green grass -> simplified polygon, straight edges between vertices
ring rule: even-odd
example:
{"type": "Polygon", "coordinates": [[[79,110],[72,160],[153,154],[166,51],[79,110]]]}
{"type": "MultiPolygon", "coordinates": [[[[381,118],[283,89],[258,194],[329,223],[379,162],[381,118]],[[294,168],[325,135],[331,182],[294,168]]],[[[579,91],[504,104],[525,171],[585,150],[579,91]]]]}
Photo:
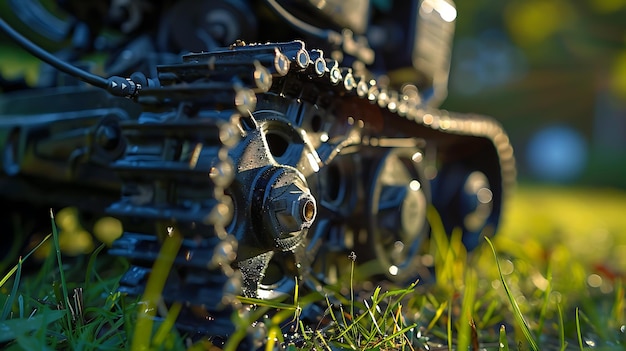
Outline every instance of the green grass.
{"type": "MultiPolygon", "coordinates": [[[[239,342],[253,334],[259,335],[259,345],[266,349],[373,350],[617,350],[626,348],[626,328],[623,274],[626,270],[626,195],[617,191],[568,189],[525,186],[508,201],[502,227],[498,235],[470,254],[464,251],[458,231],[449,236],[442,232],[435,212],[428,214],[434,233],[424,251],[436,265],[436,283],[395,287],[387,283],[364,292],[359,277],[358,257],[345,257],[352,268],[337,286],[326,287],[324,294],[296,292],[292,302],[266,301],[241,298],[242,302],[257,306],[248,312],[232,316],[238,330],[222,348],[233,351],[239,342]],[[300,312],[314,300],[325,308],[318,323],[308,324],[301,320],[300,312]]],[[[116,293],[117,282],[126,265],[125,260],[101,255],[104,246],[99,246],[89,255],[61,256],[65,234],[52,227],[52,235],[41,243],[41,248],[53,253],[35,265],[32,251],[12,265],[0,281],[0,346],[10,350],[173,349],[205,350],[211,347],[207,341],[192,342],[172,328],[181,305],[171,305],[166,318],[157,321],[143,311],[165,310],[158,298],[163,281],[152,281],[141,300],[116,293]]],[[[163,253],[170,256],[178,249],[175,235],[164,247],[163,253]]],[[[160,260],[158,269],[166,273],[171,262],[160,260]]]]}

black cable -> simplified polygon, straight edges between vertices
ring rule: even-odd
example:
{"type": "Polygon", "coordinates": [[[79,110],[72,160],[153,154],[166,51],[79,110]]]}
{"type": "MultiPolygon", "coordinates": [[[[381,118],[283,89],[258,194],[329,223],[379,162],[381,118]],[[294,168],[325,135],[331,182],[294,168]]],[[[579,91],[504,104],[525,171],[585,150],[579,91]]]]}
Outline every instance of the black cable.
{"type": "Polygon", "coordinates": [[[32,42],[9,26],[1,17],[0,19],[0,30],[3,32],[24,49],[42,61],[52,66],[60,71],[75,77],[93,86],[103,89],[116,96],[131,98],[136,97],[141,89],[143,84],[158,86],[158,82],[151,81],[139,73],[133,75],[136,80],[115,76],[104,78],[76,67],[64,61],[59,59],[47,51],[32,42]]]}
{"type": "Polygon", "coordinates": [[[72,76],[76,77],[85,82],[91,85],[108,90],[109,86],[108,80],[104,78],[88,72],[59,59],[50,53],[38,46],[16,31],[1,18],[0,19],[0,29],[8,36],[20,46],[37,58],[59,70],[72,76]]]}
{"type": "Polygon", "coordinates": [[[328,41],[335,40],[341,38],[341,34],[331,30],[324,30],[309,24],[301,20],[290,13],[275,0],[264,0],[269,5],[271,9],[289,23],[293,27],[309,35],[323,39],[328,41]]]}

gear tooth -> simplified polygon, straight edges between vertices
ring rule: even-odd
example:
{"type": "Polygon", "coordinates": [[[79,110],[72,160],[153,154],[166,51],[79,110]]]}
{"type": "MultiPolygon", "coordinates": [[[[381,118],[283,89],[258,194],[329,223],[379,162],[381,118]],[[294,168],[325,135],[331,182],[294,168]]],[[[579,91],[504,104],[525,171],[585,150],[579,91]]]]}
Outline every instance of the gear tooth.
{"type": "Polygon", "coordinates": [[[343,79],[341,71],[339,68],[339,64],[336,60],[330,59],[325,59],[326,63],[327,68],[328,67],[330,83],[333,85],[338,85],[341,81],[343,79]]]}
{"type": "Polygon", "coordinates": [[[368,95],[369,87],[368,83],[365,78],[361,76],[361,77],[356,78],[356,92],[359,97],[365,97],[368,95]]]}
{"type": "Polygon", "coordinates": [[[352,69],[350,68],[340,68],[340,72],[343,78],[343,88],[348,92],[350,92],[355,89],[356,85],[356,81],[352,73],[352,69]]]}
{"type": "Polygon", "coordinates": [[[399,116],[404,117],[406,118],[408,113],[409,107],[409,100],[407,96],[403,94],[402,94],[399,99],[398,108],[397,112],[399,116]]]}
{"type": "Polygon", "coordinates": [[[274,65],[274,69],[279,76],[285,76],[289,72],[290,66],[290,60],[283,53],[282,54],[278,48],[276,48],[275,53],[274,65]]]}
{"type": "Polygon", "coordinates": [[[312,63],[312,71],[311,73],[318,77],[322,77],[329,70],[326,64],[326,61],[324,57],[324,52],[318,49],[310,50],[309,56],[312,63]]]}
{"type": "Polygon", "coordinates": [[[371,85],[368,90],[367,93],[367,97],[368,101],[372,103],[376,102],[377,99],[379,94],[379,91],[376,85],[371,85]]]}
{"type": "Polygon", "coordinates": [[[241,88],[236,90],[236,95],[234,100],[234,104],[239,112],[244,115],[248,114],[256,109],[256,105],[257,101],[256,94],[252,90],[248,89],[241,88]]]}
{"type": "Polygon", "coordinates": [[[377,99],[378,105],[379,107],[384,108],[388,105],[389,101],[389,96],[387,92],[387,89],[381,89],[378,95],[377,99]]]}
{"type": "Polygon", "coordinates": [[[397,111],[398,107],[398,95],[397,91],[391,91],[389,95],[389,102],[387,105],[388,110],[393,113],[394,113],[397,111]]]}

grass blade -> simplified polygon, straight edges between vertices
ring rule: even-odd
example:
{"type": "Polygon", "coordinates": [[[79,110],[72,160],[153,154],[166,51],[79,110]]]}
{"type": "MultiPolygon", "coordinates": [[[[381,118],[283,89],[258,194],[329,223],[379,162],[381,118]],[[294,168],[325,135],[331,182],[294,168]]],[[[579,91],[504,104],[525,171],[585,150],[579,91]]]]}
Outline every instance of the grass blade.
{"type": "Polygon", "coordinates": [[[499,338],[499,351],[509,351],[508,340],[506,334],[506,329],[504,325],[500,325],[499,338]]]}
{"type": "Polygon", "coordinates": [[[0,343],[11,341],[21,335],[27,335],[38,330],[45,330],[46,326],[56,321],[64,316],[64,312],[56,310],[47,310],[47,309],[35,316],[25,319],[9,319],[11,320],[0,321],[0,328],[3,332],[0,335],[0,343]]]}
{"type": "Polygon", "coordinates": [[[1,315],[0,316],[0,321],[6,320],[10,312],[16,295],[17,295],[17,291],[21,277],[22,260],[21,257],[18,261],[16,272],[16,277],[10,294],[6,301],[1,315]]]}
{"type": "MultiPolygon", "coordinates": [[[[24,261],[32,254],[41,246],[52,236],[52,234],[48,234],[48,235],[44,237],[44,239],[40,242],[29,252],[20,260],[24,261]]],[[[0,289],[13,274],[17,271],[18,265],[16,264],[0,281],[0,289]]]]}
{"type": "Polygon", "coordinates": [[[59,275],[61,282],[61,290],[62,294],[61,298],[62,300],[57,302],[62,304],[65,311],[67,322],[68,327],[72,325],[72,318],[71,313],[69,308],[70,304],[69,299],[69,294],[65,277],[62,261],[62,256],[60,248],[59,235],[57,227],[55,221],[54,214],[52,209],[50,209],[50,215],[52,230],[53,242],[54,244],[59,273],[59,275]]]}
{"type": "Polygon", "coordinates": [[[538,345],[532,334],[528,325],[522,313],[505,280],[502,271],[495,248],[493,244],[489,238],[485,237],[485,239],[488,243],[493,253],[501,282],[502,283],[506,293],[506,295],[512,307],[514,316],[520,327],[532,350],[538,351],[539,349],[538,345]]]}
{"type": "Polygon", "coordinates": [[[151,273],[148,278],[146,285],[145,291],[142,297],[141,303],[138,304],[137,321],[131,345],[131,350],[144,350],[149,348],[152,331],[153,322],[153,318],[156,314],[157,304],[161,298],[161,294],[170,271],[182,242],[182,237],[176,229],[168,228],[168,234],[165,239],[161,248],[158,259],[154,263],[151,273]]]}
{"type": "Polygon", "coordinates": [[[541,335],[545,321],[551,294],[552,290],[552,266],[549,261],[548,264],[546,276],[547,284],[546,288],[544,292],[544,297],[541,308],[537,325],[537,330],[536,337],[539,339],[541,335]]]}
{"type": "Polygon", "coordinates": [[[429,323],[426,329],[426,333],[427,332],[433,329],[438,320],[440,319],[443,314],[443,313],[448,305],[448,301],[443,301],[439,306],[436,311],[434,316],[429,323]]]}
{"type": "Polygon", "coordinates": [[[624,285],[621,279],[617,279],[615,282],[616,289],[615,294],[615,299],[613,308],[612,313],[612,317],[613,321],[618,325],[614,326],[616,327],[623,325],[624,321],[624,312],[626,308],[625,299],[625,292],[624,285]]]}
{"type": "Polygon", "coordinates": [[[22,319],[24,318],[24,300],[23,295],[19,295],[18,298],[18,304],[19,318],[22,319]]]}
{"type": "Polygon", "coordinates": [[[171,335],[176,320],[182,308],[182,304],[176,301],[170,308],[165,319],[161,324],[158,329],[153,339],[153,343],[156,345],[161,345],[166,342],[167,337],[171,335]]]}
{"type": "Polygon", "coordinates": [[[579,314],[580,312],[579,308],[576,308],[575,320],[576,326],[576,330],[579,347],[581,351],[583,351],[584,350],[582,338],[581,327],[580,322],[580,318],[579,314]]]}
{"type": "Polygon", "coordinates": [[[448,305],[450,306],[448,309],[448,315],[446,329],[447,327],[447,335],[448,351],[452,351],[453,347],[452,332],[452,301],[450,301],[448,305]]]}
{"type": "Polygon", "coordinates": [[[559,333],[560,347],[560,351],[565,351],[567,346],[567,342],[565,340],[565,330],[563,318],[563,313],[560,304],[557,304],[558,315],[559,321],[559,333]]]}
{"type": "MultiPolygon", "coordinates": [[[[386,336],[376,343],[371,348],[379,348],[385,345],[382,344],[388,343],[392,343],[392,341],[400,336],[404,335],[416,327],[416,324],[412,324],[414,325],[410,325],[398,330],[391,334],[386,336]]],[[[407,346],[411,346],[409,342],[407,346]]],[[[403,337],[406,338],[406,336],[403,337]]]]}
{"type": "Polygon", "coordinates": [[[471,326],[473,323],[473,308],[475,299],[477,284],[477,278],[475,272],[471,269],[467,269],[466,274],[465,290],[464,290],[461,308],[460,324],[458,328],[457,347],[460,350],[466,350],[470,348],[471,342],[471,326]]]}
{"type": "Polygon", "coordinates": [[[91,284],[92,278],[96,271],[95,267],[95,263],[98,256],[101,251],[106,248],[106,244],[102,244],[94,250],[91,254],[88,263],[87,268],[85,274],[85,280],[84,284],[85,286],[85,290],[87,290],[91,284]]]}

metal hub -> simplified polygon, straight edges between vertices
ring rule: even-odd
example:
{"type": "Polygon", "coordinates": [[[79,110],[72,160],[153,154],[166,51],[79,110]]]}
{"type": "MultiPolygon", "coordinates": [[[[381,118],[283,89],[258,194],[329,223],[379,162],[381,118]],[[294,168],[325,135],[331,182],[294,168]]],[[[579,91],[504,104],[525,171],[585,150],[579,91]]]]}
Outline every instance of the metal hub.
{"type": "Polygon", "coordinates": [[[287,166],[273,166],[263,172],[255,184],[252,207],[253,217],[257,219],[255,226],[261,233],[281,251],[287,251],[302,243],[303,236],[314,221],[317,210],[316,200],[311,194],[304,176],[295,168],[287,166]]]}
{"type": "Polygon", "coordinates": [[[380,158],[372,182],[371,192],[369,198],[369,230],[372,234],[375,256],[385,274],[391,280],[400,281],[418,276],[419,268],[417,261],[420,244],[428,232],[426,216],[429,194],[428,184],[422,175],[420,161],[422,157],[414,157],[421,152],[413,148],[391,149],[380,158]]]}

